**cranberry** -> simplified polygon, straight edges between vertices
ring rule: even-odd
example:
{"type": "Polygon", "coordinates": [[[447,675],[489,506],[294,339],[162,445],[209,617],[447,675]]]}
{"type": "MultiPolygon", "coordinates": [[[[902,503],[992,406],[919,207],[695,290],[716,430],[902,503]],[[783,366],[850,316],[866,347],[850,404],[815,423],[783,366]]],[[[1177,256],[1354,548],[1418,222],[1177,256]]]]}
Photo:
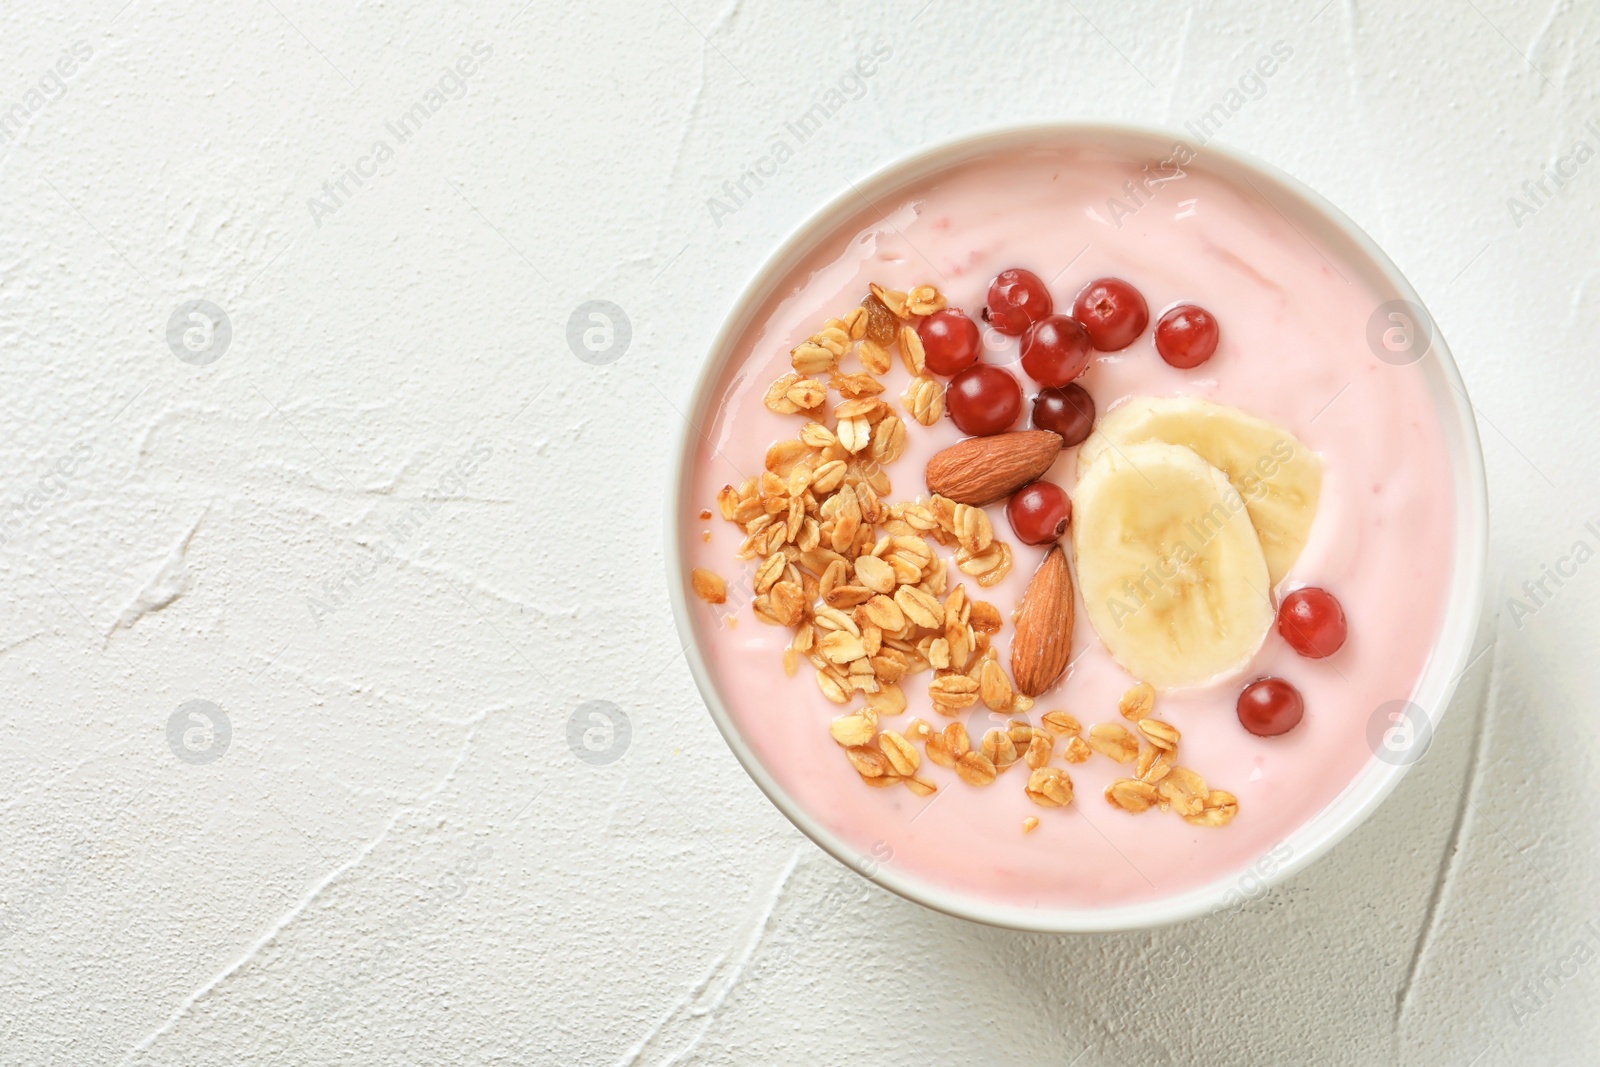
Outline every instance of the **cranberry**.
{"type": "Polygon", "coordinates": [[[1240,722],[1249,732],[1258,736],[1276,736],[1286,733],[1301,722],[1304,712],[1304,702],[1299,690],[1282,678],[1268,677],[1253,682],[1242,691],[1237,702],[1237,714],[1240,722]]]}
{"type": "Polygon", "coordinates": [[[1082,374],[1088,365],[1091,349],[1089,338],[1083,326],[1072,318],[1061,315],[1050,315],[1028,328],[1021,343],[1021,362],[1026,373],[1044,387],[1064,386],[1082,374]]]}
{"type": "Polygon", "coordinates": [[[1118,278],[1102,278],[1088,284],[1076,296],[1073,315],[1084,327],[1094,348],[1101,351],[1113,351],[1125,348],[1143,332],[1149,321],[1148,307],[1142,295],[1130,284],[1118,278]]]}
{"type": "Polygon", "coordinates": [[[1304,657],[1318,659],[1327,657],[1338,651],[1346,641],[1348,631],[1346,617],[1338,600],[1325,590],[1317,587],[1305,587],[1294,591],[1285,596],[1280,606],[1277,625],[1280,633],[1295,651],[1304,657]]]}
{"type": "Polygon", "coordinates": [[[947,309],[927,316],[918,327],[918,335],[924,346],[927,368],[937,374],[948,376],[962,371],[976,362],[981,351],[981,339],[977,325],[963,312],[957,309],[947,309]]]}
{"type": "Polygon", "coordinates": [[[1043,389],[1033,401],[1032,422],[1035,428],[1055,432],[1062,437],[1064,448],[1081,444],[1091,433],[1095,417],[1094,400],[1080,384],[1072,383],[1065,386],[1043,389]]]}
{"type": "Polygon", "coordinates": [[[1171,308],[1163,314],[1155,328],[1155,344],[1158,352],[1164,361],[1175,368],[1190,369],[1206,362],[1215,351],[1219,338],[1219,329],[1215,318],[1206,310],[1190,303],[1171,308]]]}
{"type": "Polygon", "coordinates": [[[953,421],[962,432],[974,436],[985,436],[1005,431],[1014,424],[1021,410],[1022,392],[1015,378],[1005,370],[989,364],[976,364],[952,378],[947,389],[946,405],[953,421]]]}
{"type": "Polygon", "coordinates": [[[1018,489],[1007,504],[1006,513],[1013,530],[1020,540],[1031,545],[1050,544],[1059,539],[1068,529],[1072,511],[1070,498],[1059,486],[1051,482],[1037,481],[1018,489]]]}
{"type": "Polygon", "coordinates": [[[1001,271],[991,283],[983,317],[1001,333],[1010,336],[1020,336],[1031,324],[1050,315],[1053,309],[1053,301],[1043,281],[1034,273],[1025,269],[1015,268],[1001,271]]]}

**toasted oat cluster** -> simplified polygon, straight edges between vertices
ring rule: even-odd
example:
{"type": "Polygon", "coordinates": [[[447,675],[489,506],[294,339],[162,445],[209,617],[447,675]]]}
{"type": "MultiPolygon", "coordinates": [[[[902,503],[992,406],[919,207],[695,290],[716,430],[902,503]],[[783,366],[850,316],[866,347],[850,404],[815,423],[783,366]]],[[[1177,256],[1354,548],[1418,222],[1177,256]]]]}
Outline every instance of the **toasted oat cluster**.
{"type": "MultiPolygon", "coordinates": [[[[973,786],[986,786],[1019,762],[1027,765],[1026,796],[1044,808],[1066,807],[1073,800],[1073,783],[1063,766],[1049,766],[1060,741],[1066,763],[1081,763],[1097,751],[1121,762],[1141,761],[1142,775],[1127,788],[1160,789],[1161,777],[1146,781],[1142,771],[1172,779],[1176,731],[1155,723],[1147,767],[1139,740],[1122,726],[1094,727],[1086,743],[1076,720],[1062,712],[1048,712],[1038,728],[1018,717],[973,743],[959,720],[938,731],[919,717],[901,731],[883,728],[882,721],[905,713],[907,680],[928,671],[928,692],[934,711],[951,718],[981,702],[992,711],[1024,716],[1035,702],[1016,688],[991,640],[1004,623],[995,605],[969,597],[963,584],[948,589],[948,562],[984,589],[1000,582],[1012,568],[1012,548],[997,537],[986,511],[939,496],[893,502],[888,468],[906,448],[907,424],[883,396],[896,349],[912,380],[899,402],[912,421],[930,427],[944,414],[944,385],[927,371],[916,321],[947,306],[936,288],[922,285],[905,293],[874,286],[861,305],[825,326],[790,352],[793,371],[772,382],[763,399],[768,410],[805,419],[796,435],[769,447],[762,474],[718,493],[720,514],[744,532],[737,558],[755,562],[753,611],[758,620],[794,630],[783,668],[792,676],[806,659],[826,699],[847,706],[861,693],[865,704],[832,720],[830,734],[865,783],[883,788],[901,784],[922,797],[938,789],[923,769],[923,756],[973,786]]],[[[1209,815],[1217,826],[1233,814],[1200,785],[1200,808],[1190,794],[1175,799],[1156,792],[1145,806],[1174,806],[1194,823],[1209,815]]],[[[695,593],[712,604],[727,601],[726,582],[714,573],[698,569],[691,577],[695,593]]]]}
{"type": "Polygon", "coordinates": [[[914,319],[945,307],[944,298],[930,285],[904,293],[874,286],[871,295],[844,317],[833,320],[791,352],[792,371],[771,384],[763,401],[770,410],[807,419],[795,437],[775,443],[766,453],[764,473],[718,494],[719,511],[746,534],[738,558],[757,561],[752,612],[763,622],[795,629],[784,667],[792,674],[806,658],[825,697],[844,706],[863,693],[866,706],[835,721],[831,731],[863,778],[873,785],[905,784],[914,791],[932,793],[935,784],[917,776],[920,756],[898,733],[878,731],[879,719],[903,713],[907,705],[902,682],[929,671],[928,693],[937,712],[952,716],[982,700],[992,710],[1025,712],[1033,702],[1016,692],[989,639],[1003,624],[998,608],[968,597],[964,585],[948,588],[948,559],[980,587],[993,586],[1010,571],[1013,556],[984,511],[937,496],[892,502],[888,468],[905,451],[907,424],[885,399],[883,381],[897,351],[913,379],[900,403],[912,420],[929,426],[943,416],[943,385],[926,373],[914,319]]]}
{"type": "Polygon", "coordinates": [[[1174,810],[1194,825],[1221,826],[1231,821],[1238,811],[1237,797],[1223,790],[1210,789],[1201,775],[1176,764],[1180,733],[1168,723],[1149,717],[1154,707],[1155,691],[1148,683],[1141,683],[1124,694],[1118,710],[1137,728],[1138,736],[1119,724],[1098,724],[1091,728],[1089,747],[1119,762],[1136,764],[1134,777],[1117,778],[1104,793],[1109,804],[1136,814],[1157,806],[1162,811],[1174,810]]]}

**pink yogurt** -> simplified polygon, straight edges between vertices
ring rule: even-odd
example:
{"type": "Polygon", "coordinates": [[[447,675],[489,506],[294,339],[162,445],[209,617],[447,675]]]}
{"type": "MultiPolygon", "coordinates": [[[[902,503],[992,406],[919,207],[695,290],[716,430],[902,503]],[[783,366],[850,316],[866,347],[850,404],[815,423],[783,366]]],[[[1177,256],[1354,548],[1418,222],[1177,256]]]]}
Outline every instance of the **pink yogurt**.
{"type": "MultiPolygon", "coordinates": [[[[826,237],[773,291],[775,295],[739,341],[705,423],[690,482],[693,511],[682,519],[690,563],[726,576],[732,595],[723,608],[689,600],[702,619],[707,667],[747,744],[794,801],[866,856],[884,857],[902,872],[958,893],[1021,907],[1097,908],[1174,896],[1240,872],[1328,805],[1371,760],[1367,724],[1379,704],[1411,697],[1442,622],[1452,564],[1454,499],[1446,448],[1421,369],[1378,361],[1369,347],[1366,329],[1381,296],[1307,225],[1295,225],[1255,191],[1208,173],[1200,157],[1129,216],[1125,182],[1140,177],[1142,165],[1105,153],[1065,148],[1012,153],[959,165],[877,204],[826,237]],[[1156,714],[1182,731],[1181,762],[1239,798],[1239,816],[1222,829],[1191,826],[1173,813],[1128,814],[1107,804],[1102,790],[1128,769],[1101,756],[1068,768],[1077,796],[1069,809],[1040,809],[1023,794],[1028,769],[1020,763],[987,788],[972,788],[925,759],[923,773],[940,787],[931,798],[863,785],[827,732],[842,709],[821,696],[808,663],[789,679],[780,666],[791,631],[759,623],[748,607],[753,567],[734,558],[743,535],[730,522],[698,519],[722,486],[760,472],[767,446],[798,431],[802,418],[772,414],[761,403],[767,384],[789,371],[788,350],[860,301],[871,282],[902,290],[931,283],[976,318],[996,272],[1020,265],[1045,278],[1060,312],[1084,283],[1107,274],[1128,280],[1146,296],[1153,322],[1172,303],[1196,302],[1217,316],[1223,337],[1214,358],[1194,371],[1171,369],[1156,354],[1150,329],[1121,353],[1098,354],[1080,381],[1103,413],[1130,395],[1194,395],[1242,408],[1287,428],[1324,460],[1322,496],[1311,539],[1283,586],[1322,585],[1341,599],[1351,627],[1347,646],[1326,661],[1302,660],[1273,632],[1246,671],[1208,686],[1161,694],[1156,714]],[[1279,674],[1303,691],[1305,721],[1281,738],[1252,737],[1236,720],[1235,699],[1245,681],[1279,674]],[[1039,829],[1023,835],[1026,817],[1038,816],[1039,829]]],[[[1118,722],[1117,699],[1134,681],[1101,646],[1079,603],[1070,674],[1025,717],[1062,708],[1085,723],[1118,722]]],[[[1001,503],[988,509],[996,531],[1014,547],[1015,568],[1003,583],[986,591],[951,567],[951,582],[996,605],[1008,622],[996,641],[1009,664],[1010,616],[1044,552],[1012,537],[1001,503]]],[[[928,457],[962,438],[948,418],[928,429],[908,420],[909,448],[890,469],[893,501],[922,496],[928,457]]],[[[925,673],[906,680],[910,709],[883,727],[902,728],[918,715],[940,728],[948,721],[931,710],[925,673]]],[[[1015,340],[991,334],[984,358],[1017,372],[1029,397],[1038,390],[1022,375],[1015,340]]],[[[1076,449],[1068,449],[1047,475],[1070,491],[1075,482],[1076,449]]],[[[897,410],[907,376],[898,359],[885,384],[897,410]]],[[[975,741],[993,717],[980,706],[964,716],[975,741]]]]}

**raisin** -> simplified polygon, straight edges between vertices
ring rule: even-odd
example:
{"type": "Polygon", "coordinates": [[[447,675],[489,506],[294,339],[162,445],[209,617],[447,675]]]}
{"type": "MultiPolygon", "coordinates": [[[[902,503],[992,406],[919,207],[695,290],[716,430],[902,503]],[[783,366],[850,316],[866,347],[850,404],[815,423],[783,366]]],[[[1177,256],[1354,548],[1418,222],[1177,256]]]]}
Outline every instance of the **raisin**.
{"type": "Polygon", "coordinates": [[[895,340],[899,329],[899,321],[891,311],[875,296],[870,294],[860,303],[868,312],[866,337],[878,344],[887,346],[895,340]]]}

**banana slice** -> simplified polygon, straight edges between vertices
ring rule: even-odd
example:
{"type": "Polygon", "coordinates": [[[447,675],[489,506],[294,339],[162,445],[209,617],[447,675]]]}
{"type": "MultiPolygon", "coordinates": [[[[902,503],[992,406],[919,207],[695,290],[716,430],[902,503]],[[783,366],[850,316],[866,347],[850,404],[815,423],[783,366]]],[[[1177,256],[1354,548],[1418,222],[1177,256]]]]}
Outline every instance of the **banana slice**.
{"type": "Polygon", "coordinates": [[[1105,450],[1153,440],[1188,447],[1213,466],[1222,470],[1244,499],[1264,553],[1273,589],[1282,581],[1305,546],[1317,510],[1321,483],[1321,460],[1284,428],[1234,408],[1191,397],[1167,398],[1135,397],[1106,414],[1080,449],[1080,472],[1085,471],[1105,450]]]}
{"type": "Polygon", "coordinates": [[[1112,656],[1135,677],[1161,689],[1200,684],[1245,666],[1260,646],[1275,617],[1269,598],[1268,567],[1245,503],[1223,473],[1189,449],[1156,441],[1105,449],[1082,475],[1074,493],[1073,537],[1079,582],[1087,615],[1112,656]]]}

